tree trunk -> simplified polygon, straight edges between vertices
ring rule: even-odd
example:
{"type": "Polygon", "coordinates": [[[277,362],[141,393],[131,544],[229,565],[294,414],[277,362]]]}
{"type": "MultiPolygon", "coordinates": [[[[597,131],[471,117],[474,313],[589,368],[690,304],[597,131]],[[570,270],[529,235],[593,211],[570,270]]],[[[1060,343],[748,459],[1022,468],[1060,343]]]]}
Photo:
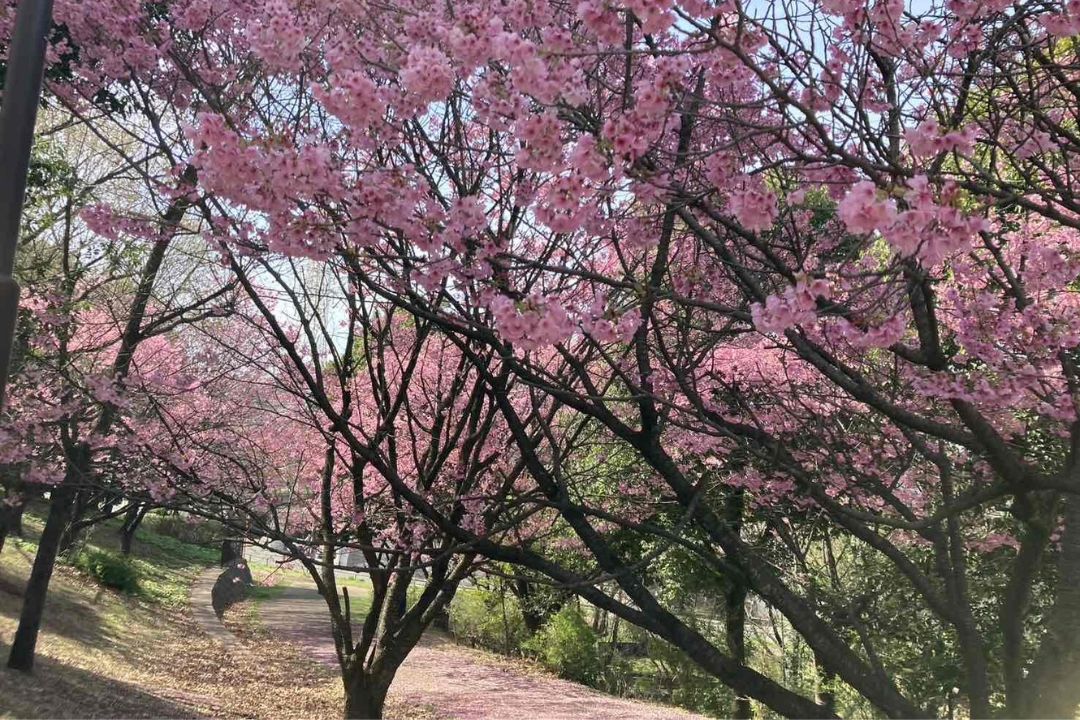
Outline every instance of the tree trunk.
{"type": "MultiPolygon", "coordinates": [[[[739,584],[733,584],[727,592],[725,597],[726,607],[725,627],[728,647],[733,659],[741,664],[746,665],[746,651],[745,636],[746,610],[745,606],[747,595],[746,586],[739,584]]],[[[735,698],[731,717],[737,720],[750,720],[753,716],[750,698],[744,695],[739,695],[735,698]]]]}
{"type": "Polygon", "coordinates": [[[537,607],[533,598],[529,581],[523,578],[516,578],[512,586],[513,591],[518,599],[523,622],[530,635],[534,634],[540,630],[544,622],[543,611],[537,607]]]}
{"type": "Polygon", "coordinates": [[[0,552],[4,548],[6,537],[10,534],[22,536],[22,519],[26,504],[18,495],[13,498],[9,496],[0,502],[0,552]]]}
{"type": "Polygon", "coordinates": [[[67,557],[80,539],[85,524],[80,523],[91,504],[90,500],[91,496],[90,491],[81,491],[74,494],[68,514],[68,521],[62,533],[59,544],[58,555],[67,557]]]}
{"type": "Polygon", "coordinates": [[[5,502],[0,502],[0,552],[2,552],[6,538],[13,523],[13,508],[5,502]]]}
{"type": "Polygon", "coordinates": [[[120,530],[120,547],[122,555],[130,555],[135,535],[147,511],[147,507],[143,505],[133,505],[127,512],[120,530]]]}
{"type": "Polygon", "coordinates": [[[26,507],[26,502],[22,501],[14,505],[11,518],[9,520],[9,532],[22,538],[24,533],[22,521],[26,507]]]}
{"type": "Polygon", "coordinates": [[[389,682],[384,682],[377,678],[373,678],[364,672],[356,672],[352,678],[346,681],[344,719],[349,720],[378,720],[382,718],[384,705],[389,686],[389,682]]]}
{"type": "Polygon", "coordinates": [[[39,544],[31,574],[26,586],[18,627],[13,640],[8,661],[8,668],[29,672],[33,667],[36,645],[44,610],[48,588],[59,550],[61,537],[68,524],[72,506],[73,492],[71,488],[61,485],[52,492],[49,514],[39,544]]]}
{"type": "MultiPolygon", "coordinates": [[[[729,578],[730,584],[725,593],[725,627],[727,644],[733,660],[745,666],[747,662],[746,644],[745,639],[747,586],[734,578],[729,578]]],[[[743,491],[737,491],[727,498],[725,510],[726,517],[735,533],[741,533],[744,505],[743,491]]],[[[732,710],[732,717],[736,720],[749,720],[754,716],[750,698],[744,694],[738,694],[735,699],[732,710]]]]}
{"type": "Polygon", "coordinates": [[[22,520],[26,504],[21,501],[16,503],[0,502],[0,552],[2,552],[6,539],[7,535],[23,536],[22,520]]]}
{"type": "Polygon", "coordinates": [[[1080,496],[1070,494],[1064,501],[1064,528],[1058,560],[1058,582],[1056,598],[1040,647],[1025,683],[1022,716],[1034,718],[1074,718],[1080,703],[1080,496]]]}
{"type": "Polygon", "coordinates": [[[242,558],[243,550],[243,541],[239,539],[231,538],[222,540],[220,565],[223,567],[234,561],[242,558]]]}

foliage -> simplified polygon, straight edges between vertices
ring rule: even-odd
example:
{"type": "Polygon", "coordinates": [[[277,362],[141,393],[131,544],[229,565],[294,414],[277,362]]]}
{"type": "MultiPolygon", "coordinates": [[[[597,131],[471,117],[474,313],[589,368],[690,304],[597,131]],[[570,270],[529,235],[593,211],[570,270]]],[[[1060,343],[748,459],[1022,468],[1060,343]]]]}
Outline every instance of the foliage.
{"type": "MultiPolygon", "coordinates": [[[[104,586],[137,596],[152,603],[175,609],[186,607],[191,582],[203,569],[217,565],[218,555],[215,550],[186,542],[158,532],[152,525],[140,527],[138,540],[131,556],[123,556],[117,551],[119,520],[113,520],[99,526],[87,537],[83,546],[71,559],[71,565],[104,586]]],[[[36,544],[24,542],[25,547],[36,550],[36,544]]],[[[31,517],[31,522],[37,524],[37,517],[31,517]]]]}
{"type": "Polygon", "coordinates": [[[565,678],[586,684],[594,684],[603,671],[596,633],[585,620],[576,604],[569,604],[550,619],[543,628],[525,643],[524,648],[535,656],[546,666],[565,678]]]}
{"type": "Polygon", "coordinates": [[[140,591],[139,574],[138,570],[130,559],[110,552],[91,548],[83,548],[75,556],[72,561],[73,566],[96,581],[103,586],[130,594],[136,594],[140,591]]]}
{"type": "Polygon", "coordinates": [[[152,513],[145,518],[144,525],[159,535],[171,537],[188,545],[197,545],[206,548],[213,548],[225,535],[224,529],[220,524],[213,521],[202,520],[188,515],[177,513],[152,513]]]}
{"type": "Polygon", "coordinates": [[[647,642],[647,658],[636,661],[632,678],[631,692],[634,696],[662,701],[715,717],[730,716],[734,694],[713,676],[706,673],[683,652],[664,641],[650,637],[647,642]]]}
{"type": "Polygon", "coordinates": [[[508,593],[476,587],[460,589],[449,606],[449,628],[452,635],[460,641],[470,645],[509,655],[520,653],[522,646],[528,634],[516,598],[508,593]]]}

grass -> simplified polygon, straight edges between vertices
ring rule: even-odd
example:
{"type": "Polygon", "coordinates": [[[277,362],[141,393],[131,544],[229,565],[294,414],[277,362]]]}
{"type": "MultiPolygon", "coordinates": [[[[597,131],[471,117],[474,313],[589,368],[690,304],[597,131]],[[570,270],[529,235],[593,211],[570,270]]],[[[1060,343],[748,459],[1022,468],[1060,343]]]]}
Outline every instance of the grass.
{"type": "Polygon", "coordinates": [[[214,550],[181,542],[174,538],[149,531],[145,531],[136,537],[138,546],[132,561],[139,575],[140,593],[149,600],[174,608],[185,606],[189,598],[190,583],[204,568],[216,565],[219,555],[214,550]]]}
{"type": "MultiPolygon", "coordinates": [[[[34,672],[28,675],[0,668],[0,718],[153,717],[276,718],[337,718],[341,711],[341,683],[332,669],[314,665],[292,647],[269,638],[245,641],[231,650],[205,636],[189,618],[186,608],[190,583],[206,566],[215,564],[217,553],[143,528],[136,538],[132,562],[139,571],[139,589],[133,596],[104,589],[72,567],[58,564],[52,581],[34,672]]],[[[27,539],[11,538],[0,555],[0,660],[4,660],[18,620],[22,590],[35,554],[40,521],[26,517],[27,539]]],[[[103,526],[88,540],[91,547],[113,552],[118,547],[114,528],[103,526]]]]}

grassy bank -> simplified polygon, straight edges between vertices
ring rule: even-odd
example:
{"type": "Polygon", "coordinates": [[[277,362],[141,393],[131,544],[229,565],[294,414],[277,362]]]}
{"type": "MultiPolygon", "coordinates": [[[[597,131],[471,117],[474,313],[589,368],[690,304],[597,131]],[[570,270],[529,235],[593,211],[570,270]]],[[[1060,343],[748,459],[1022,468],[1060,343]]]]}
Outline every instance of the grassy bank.
{"type": "MultiPolygon", "coordinates": [[[[93,577],[69,565],[58,565],[52,584],[34,672],[30,676],[0,668],[0,718],[145,717],[284,718],[339,717],[341,686],[333,673],[310,662],[291,647],[268,638],[244,642],[231,653],[199,632],[187,614],[188,589],[195,577],[218,558],[215,551],[155,532],[153,522],[139,532],[131,562],[138,584],[131,594],[103,588],[93,577]]],[[[27,539],[10,539],[0,555],[0,660],[4,660],[17,623],[22,589],[32,564],[40,523],[27,516],[27,539]]],[[[87,552],[115,553],[119,543],[114,527],[104,526],[92,533],[87,552]]]]}

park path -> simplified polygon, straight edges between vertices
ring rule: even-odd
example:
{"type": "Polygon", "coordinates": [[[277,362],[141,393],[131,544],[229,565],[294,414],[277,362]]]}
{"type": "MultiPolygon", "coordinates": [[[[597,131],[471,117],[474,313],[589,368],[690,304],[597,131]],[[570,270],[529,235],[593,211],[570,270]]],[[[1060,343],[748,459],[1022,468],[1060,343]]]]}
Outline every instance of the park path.
{"type": "Polygon", "coordinates": [[[235,636],[225,628],[214,612],[212,604],[212,589],[221,572],[221,568],[213,567],[205,570],[195,579],[190,590],[190,598],[191,616],[194,622],[209,636],[230,648],[237,647],[237,642],[235,636]]]}
{"type": "MultiPolygon", "coordinates": [[[[577,684],[542,674],[529,673],[509,662],[487,654],[458,646],[434,633],[429,633],[411,653],[396,675],[390,694],[399,701],[416,703],[433,708],[440,717],[467,720],[502,720],[510,717],[537,720],[695,720],[702,717],[678,709],[611,697],[577,684]]],[[[313,586],[289,586],[273,598],[260,604],[259,615],[264,627],[280,637],[303,647],[315,659],[337,667],[325,604],[313,586]]]]}

